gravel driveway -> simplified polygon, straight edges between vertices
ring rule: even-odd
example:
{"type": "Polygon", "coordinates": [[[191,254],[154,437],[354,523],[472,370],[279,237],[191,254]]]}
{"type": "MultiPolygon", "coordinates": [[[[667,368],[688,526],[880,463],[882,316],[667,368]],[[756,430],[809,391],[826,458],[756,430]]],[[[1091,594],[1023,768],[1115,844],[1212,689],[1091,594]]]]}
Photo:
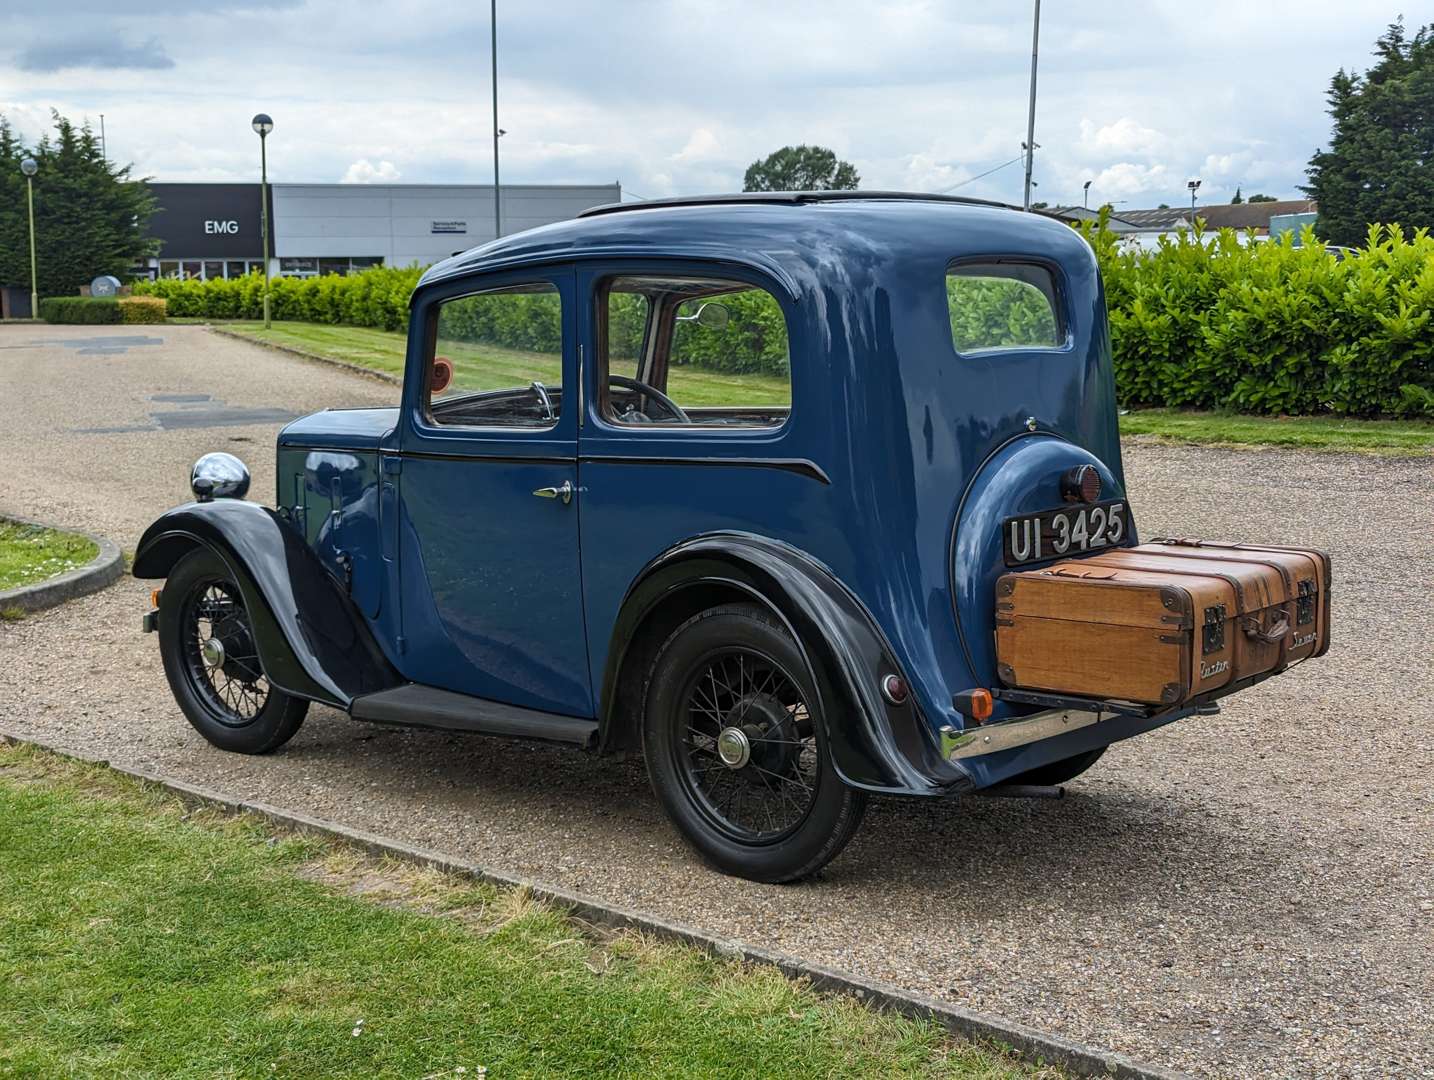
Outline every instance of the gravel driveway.
{"type": "MultiPolygon", "coordinates": [[[[852,846],[818,881],[795,887],[761,886],[709,873],[688,856],[651,797],[640,762],[615,763],[556,748],[363,725],[317,707],[299,736],[275,756],[254,759],[216,752],[188,727],[169,696],[153,639],[138,632],[150,584],[131,580],[43,615],[0,625],[0,726],[392,836],[944,999],[1195,1074],[1225,1077],[1409,1077],[1434,1075],[1434,461],[1130,445],[1125,453],[1133,503],[1143,532],[1312,543],[1335,554],[1335,647],[1331,655],[1238,696],[1215,718],[1191,719],[1117,746],[1061,800],[877,801],[852,846]]],[[[157,512],[187,497],[187,465],[204,450],[231,449],[249,461],[258,499],[271,497],[275,419],[332,405],[391,403],[398,388],[210,334],[197,326],[74,328],[0,326],[0,511],[98,530],[129,550],[157,512]]]]}

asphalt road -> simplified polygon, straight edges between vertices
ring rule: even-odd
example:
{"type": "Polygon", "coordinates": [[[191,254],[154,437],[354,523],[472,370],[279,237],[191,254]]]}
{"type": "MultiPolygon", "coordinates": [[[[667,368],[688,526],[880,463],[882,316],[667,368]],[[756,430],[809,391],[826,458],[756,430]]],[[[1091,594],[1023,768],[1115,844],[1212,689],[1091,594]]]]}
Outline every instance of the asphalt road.
{"type": "MultiPolygon", "coordinates": [[[[610,762],[555,748],[363,725],[316,707],[301,734],[275,756],[249,758],[216,752],[190,729],[170,699],[153,639],[138,632],[150,584],[127,579],[105,592],[0,628],[0,726],[253,798],[319,815],[972,1007],[1198,1075],[1227,1077],[1410,1077],[1434,1075],[1434,461],[1131,445],[1125,455],[1135,513],[1143,532],[1321,545],[1336,557],[1333,653],[1232,699],[1218,717],[1188,720],[1117,746],[1059,802],[975,798],[949,802],[877,801],[850,849],[817,881],[796,887],[760,886],[714,874],[696,863],[660,815],[639,762],[610,762]]],[[[187,466],[204,450],[230,449],[249,461],[260,500],[272,493],[273,437],[281,418],[329,406],[392,402],[398,388],[186,327],[3,327],[0,337],[0,511],[101,531],[129,550],[155,514],[187,497],[187,466]]]]}

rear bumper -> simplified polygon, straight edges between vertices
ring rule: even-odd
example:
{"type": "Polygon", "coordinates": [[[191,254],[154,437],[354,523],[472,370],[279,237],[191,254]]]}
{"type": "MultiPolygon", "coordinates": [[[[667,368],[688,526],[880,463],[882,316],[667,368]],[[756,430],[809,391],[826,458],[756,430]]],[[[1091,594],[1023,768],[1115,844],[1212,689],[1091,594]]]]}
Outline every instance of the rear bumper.
{"type": "Polygon", "coordinates": [[[1183,718],[1219,711],[1212,705],[1188,705],[1149,714],[1086,711],[1077,709],[1049,709],[1022,717],[961,730],[943,729],[941,737],[943,757],[969,778],[969,790],[988,787],[1011,779],[1027,771],[1139,735],[1183,718]]]}

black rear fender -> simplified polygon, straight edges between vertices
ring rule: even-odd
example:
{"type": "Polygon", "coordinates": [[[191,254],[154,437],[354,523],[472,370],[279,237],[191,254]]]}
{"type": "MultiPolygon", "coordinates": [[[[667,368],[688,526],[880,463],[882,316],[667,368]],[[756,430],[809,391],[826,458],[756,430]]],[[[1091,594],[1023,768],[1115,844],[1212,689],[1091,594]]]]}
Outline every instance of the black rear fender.
{"type": "Polygon", "coordinates": [[[165,513],[148,528],[139,542],[131,572],[138,578],[165,578],[180,558],[200,545],[218,554],[232,572],[251,617],[261,663],[268,681],[291,695],[347,709],[355,696],[395,687],[403,681],[380,650],[363,617],[349,596],[299,535],[268,508],[233,498],[186,504],[165,513]]]}
{"type": "Polygon", "coordinates": [[[636,745],[636,726],[640,721],[640,691],[660,644],[682,621],[701,610],[738,599],[763,605],[784,623],[802,651],[817,686],[828,745],[837,772],[847,784],[870,791],[905,794],[945,794],[970,785],[964,773],[945,762],[912,698],[900,706],[888,703],[879,689],[884,674],[901,674],[888,645],[866,609],[828,570],[795,548],[756,535],[729,533],[703,536],[678,545],[650,563],[627,593],[610,644],[602,688],[600,748],[608,751],[636,745]]]}

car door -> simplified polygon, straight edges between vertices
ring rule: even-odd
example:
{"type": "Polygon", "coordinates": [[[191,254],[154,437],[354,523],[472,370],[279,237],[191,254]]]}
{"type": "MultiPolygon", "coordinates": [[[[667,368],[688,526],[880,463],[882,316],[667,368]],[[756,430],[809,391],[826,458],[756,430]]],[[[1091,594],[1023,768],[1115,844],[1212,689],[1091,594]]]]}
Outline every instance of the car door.
{"type": "Polygon", "coordinates": [[[401,668],[415,682],[533,709],[587,717],[593,715],[580,583],[576,451],[579,393],[573,269],[467,277],[428,297],[412,316],[422,324],[412,334],[400,438],[398,539],[402,636],[401,668]]]}

